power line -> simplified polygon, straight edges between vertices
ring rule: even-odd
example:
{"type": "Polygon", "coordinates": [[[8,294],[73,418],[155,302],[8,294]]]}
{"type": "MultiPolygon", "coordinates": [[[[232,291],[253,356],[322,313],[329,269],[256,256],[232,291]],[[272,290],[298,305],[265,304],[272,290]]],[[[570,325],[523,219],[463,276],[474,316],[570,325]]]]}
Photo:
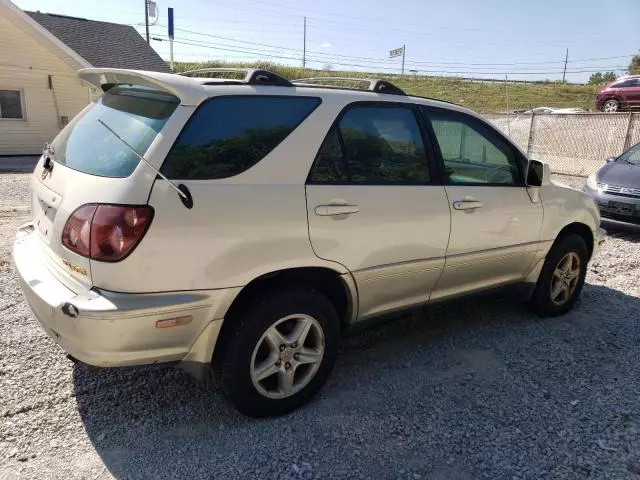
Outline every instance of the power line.
{"type": "MultiPolygon", "coordinates": [[[[258,3],[279,9],[286,10],[283,12],[279,11],[267,10],[269,12],[278,15],[286,15],[298,17],[304,15],[310,18],[316,18],[311,13],[325,17],[329,17],[329,19],[318,19],[332,23],[339,23],[334,20],[337,17],[345,18],[350,22],[348,25],[353,27],[353,22],[362,22],[364,21],[381,23],[388,27],[389,23],[395,23],[405,31],[408,26],[417,28],[421,30],[425,28],[425,24],[406,22],[406,20],[398,21],[391,21],[387,18],[358,15],[348,15],[335,12],[323,12],[318,10],[288,5],[284,5],[264,0],[253,0],[252,4],[258,3]],[[289,13],[292,9],[301,12],[296,14],[289,13]]],[[[520,36],[524,33],[519,26],[517,31],[491,28],[461,28],[457,26],[456,31],[485,32],[487,31],[505,33],[513,33],[520,36]]],[[[603,36],[607,34],[600,32],[584,32],[577,35],[592,36],[603,36]]],[[[448,27],[429,24],[429,29],[434,29],[451,30],[448,27]]],[[[215,4],[223,4],[232,8],[238,7],[238,5],[226,3],[218,0],[215,4]]],[[[212,4],[214,3],[206,0],[199,0],[205,3],[212,4]]],[[[255,11],[255,7],[253,4],[250,8],[255,11]]],[[[344,23],[339,24],[344,25],[344,23]]]]}
{"type": "MultiPolygon", "coordinates": [[[[264,56],[288,60],[301,60],[300,55],[284,55],[281,53],[265,53],[270,51],[251,49],[228,48],[229,45],[221,45],[210,42],[199,43],[175,40],[174,43],[233,52],[256,56],[264,56]]],[[[431,73],[456,74],[487,75],[544,75],[558,73],[562,73],[562,70],[548,71],[523,71],[501,72],[494,71],[488,72],[482,72],[466,70],[456,71],[433,69],[431,73]]],[[[390,67],[370,64],[366,65],[353,63],[335,62],[331,62],[336,65],[369,69],[373,68],[378,69],[397,71],[397,67],[390,67]]],[[[592,73],[596,71],[601,71],[599,70],[573,70],[567,72],[569,73],[592,73]]],[[[321,63],[327,62],[327,59],[315,58],[308,58],[309,61],[321,63]]]]}
{"type": "MultiPolygon", "coordinates": [[[[193,42],[201,42],[194,46],[211,47],[215,47],[221,50],[234,51],[258,56],[264,54],[273,58],[292,59],[300,55],[297,50],[280,47],[273,47],[282,49],[285,51],[276,51],[268,49],[246,47],[214,42],[202,41],[187,38],[182,40],[193,42]]],[[[358,61],[356,57],[343,56],[337,61],[329,54],[308,51],[308,53],[315,53],[315,55],[328,55],[328,57],[320,58],[310,58],[310,61],[335,63],[337,65],[352,66],[356,66],[364,68],[381,68],[389,70],[397,70],[397,67],[387,66],[386,60],[370,59],[369,65],[362,65],[351,63],[343,63],[346,61],[358,61]]],[[[563,69],[553,70],[548,70],[543,72],[518,69],[512,69],[507,72],[492,72],[489,74],[547,74],[562,73],[563,69]]],[[[478,72],[483,68],[475,67],[469,67],[462,71],[455,72],[442,69],[435,66],[430,66],[429,70],[433,72],[440,72],[474,74],[485,74],[485,72],[478,72]]],[[[566,73],[591,73],[604,70],[617,70],[625,67],[619,66],[593,67],[589,70],[579,69],[569,69],[566,73]]],[[[407,66],[414,66],[419,67],[418,62],[407,62],[407,66]]],[[[253,45],[260,45],[253,42],[243,42],[253,45]]],[[[423,71],[426,68],[421,67],[423,71]]]]}
{"type": "MultiPolygon", "coordinates": [[[[469,43],[457,42],[447,42],[440,40],[442,35],[434,33],[430,34],[424,31],[424,26],[416,26],[421,29],[419,32],[412,32],[408,30],[406,24],[403,23],[401,27],[396,29],[389,27],[387,22],[384,31],[378,30],[368,30],[354,25],[352,21],[351,23],[338,22],[334,20],[318,19],[326,23],[332,24],[337,26],[340,33],[348,35],[358,31],[378,35],[394,31],[405,36],[409,35],[416,37],[430,38],[437,43],[442,44],[455,44],[467,47],[469,43]]],[[[253,5],[249,6],[239,5],[217,0],[215,4],[229,8],[264,15],[280,18],[284,16],[298,19],[303,15],[284,12],[276,12],[257,7],[253,5]]],[[[533,42],[530,37],[524,37],[519,34],[527,44],[536,43],[543,43],[547,45],[559,45],[566,46],[568,42],[554,43],[548,41],[540,42],[533,42]]],[[[212,6],[212,2],[205,0],[198,0],[212,6]]],[[[570,42],[570,46],[578,46],[578,43],[570,42]]],[[[322,28],[329,29],[333,28],[323,25],[322,28]]],[[[503,43],[499,43],[493,42],[494,45],[503,45],[503,43]]],[[[312,20],[315,17],[307,17],[312,20]]],[[[332,14],[331,17],[336,16],[332,14]]]]}
{"type": "MultiPolygon", "coordinates": [[[[479,66],[505,66],[528,65],[542,65],[549,64],[564,63],[563,61],[557,62],[522,62],[500,63],[474,63],[450,62],[408,61],[407,63],[415,66],[420,65],[430,66],[449,65],[457,65],[474,67],[479,66]]],[[[296,51],[289,47],[241,40],[219,35],[204,33],[176,27],[176,30],[195,35],[225,40],[240,43],[289,51],[296,51]]],[[[374,61],[380,63],[393,63],[393,61],[385,58],[366,57],[349,55],[332,54],[324,52],[314,51],[309,50],[308,53],[329,57],[374,61]]],[[[568,63],[582,62],[600,60],[627,58],[634,54],[629,55],[606,57],[596,57],[589,59],[584,59],[574,60],[568,63]]],[[[607,67],[600,67],[598,70],[609,68],[621,68],[617,66],[611,66],[607,67]]]]}

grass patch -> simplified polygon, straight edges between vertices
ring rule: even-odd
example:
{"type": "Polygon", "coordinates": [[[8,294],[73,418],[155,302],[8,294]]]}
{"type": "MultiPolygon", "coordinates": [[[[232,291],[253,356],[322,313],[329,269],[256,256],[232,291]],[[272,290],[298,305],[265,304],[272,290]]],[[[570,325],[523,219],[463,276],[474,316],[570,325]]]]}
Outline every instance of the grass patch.
{"type": "MultiPolygon", "coordinates": [[[[260,68],[272,71],[290,79],[318,76],[340,76],[360,78],[382,78],[392,82],[409,94],[433,98],[455,103],[479,112],[489,113],[507,111],[507,106],[504,83],[493,83],[464,80],[452,77],[399,75],[393,75],[374,73],[313,70],[284,66],[267,62],[249,63],[230,63],[214,61],[203,63],[175,63],[175,71],[180,72],[200,68],[224,68],[243,67],[260,68]]],[[[577,107],[595,110],[595,95],[599,87],[594,85],[564,84],[557,82],[537,82],[535,83],[508,83],[509,110],[525,110],[541,106],[562,108],[577,107]]]]}

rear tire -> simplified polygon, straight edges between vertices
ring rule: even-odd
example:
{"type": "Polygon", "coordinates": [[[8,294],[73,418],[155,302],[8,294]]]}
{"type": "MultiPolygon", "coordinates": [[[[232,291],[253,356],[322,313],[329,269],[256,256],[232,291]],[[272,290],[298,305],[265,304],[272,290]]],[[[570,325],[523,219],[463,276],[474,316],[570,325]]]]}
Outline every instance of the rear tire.
{"type": "Polygon", "coordinates": [[[571,309],[579,297],[584,284],[589,259],[588,248],[583,238],[575,234],[569,234],[556,240],[545,261],[530,303],[532,310],[542,316],[553,317],[565,314],[571,309]]]}
{"type": "Polygon", "coordinates": [[[263,417],[279,415],[292,411],[310,401],[328,379],[335,363],[340,337],[339,318],[333,305],[324,295],[310,288],[289,288],[272,292],[268,295],[256,298],[250,304],[242,306],[226,319],[220,343],[216,348],[214,368],[219,379],[224,396],[243,414],[253,417],[263,417]]]}

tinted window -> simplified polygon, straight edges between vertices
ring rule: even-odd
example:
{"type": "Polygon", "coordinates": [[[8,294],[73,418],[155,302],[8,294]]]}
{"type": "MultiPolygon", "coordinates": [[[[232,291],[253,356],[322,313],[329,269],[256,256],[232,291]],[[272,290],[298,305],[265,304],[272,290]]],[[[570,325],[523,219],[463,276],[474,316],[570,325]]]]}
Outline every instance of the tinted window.
{"type": "Polygon", "coordinates": [[[21,91],[15,90],[0,90],[0,118],[21,119],[23,118],[21,94],[21,91]]]}
{"type": "Polygon", "coordinates": [[[413,110],[409,108],[397,107],[356,106],[350,109],[343,115],[338,124],[328,135],[319,152],[309,180],[313,183],[348,182],[358,184],[421,184],[428,183],[430,178],[423,140],[413,110]]]}
{"type": "Polygon", "coordinates": [[[425,112],[431,123],[443,158],[445,170],[445,182],[451,184],[522,184],[517,163],[518,161],[514,150],[489,128],[470,116],[454,112],[444,112],[429,110],[425,112]]]}
{"type": "Polygon", "coordinates": [[[637,165],[640,165],[640,144],[638,144],[628,150],[621,155],[617,160],[619,162],[625,162],[637,165]]]}
{"type": "Polygon", "coordinates": [[[343,155],[343,151],[337,128],[333,128],[325,139],[318,153],[311,176],[312,183],[341,183],[348,182],[349,177],[347,173],[345,160],[343,155]]]}
{"type": "Polygon", "coordinates": [[[98,120],[104,123],[141,155],[145,153],[179,103],[177,98],[168,94],[141,87],[115,87],[104,93],[98,102],[73,119],[52,142],[52,155],[55,161],[66,165],[71,168],[89,174],[110,177],[125,177],[130,175],[139,163],[138,156],[98,120]]]}
{"type": "Polygon", "coordinates": [[[613,85],[612,88],[627,88],[637,86],[636,79],[629,79],[613,85]]]}
{"type": "Polygon", "coordinates": [[[294,97],[271,97],[246,96],[242,97],[219,97],[209,100],[196,111],[180,135],[163,164],[162,172],[170,178],[183,179],[219,179],[236,175],[256,164],[270,152],[296,128],[321,102],[316,98],[294,97]]]}

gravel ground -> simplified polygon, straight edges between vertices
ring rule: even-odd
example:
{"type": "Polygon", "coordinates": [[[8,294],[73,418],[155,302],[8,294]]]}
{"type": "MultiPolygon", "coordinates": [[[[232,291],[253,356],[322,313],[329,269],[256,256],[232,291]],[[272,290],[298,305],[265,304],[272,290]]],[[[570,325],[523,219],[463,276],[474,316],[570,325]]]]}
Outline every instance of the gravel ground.
{"type": "MultiPolygon", "coordinates": [[[[223,401],[213,380],[197,382],[177,369],[166,367],[107,370],[72,364],[36,324],[23,301],[11,265],[0,265],[0,479],[210,478],[239,479],[384,478],[413,479],[616,478],[638,479],[640,474],[640,297],[640,233],[615,232],[590,267],[582,299],[573,312],[557,319],[540,319],[507,299],[476,299],[435,308],[423,318],[412,316],[346,339],[333,376],[315,401],[299,411],[278,419],[256,420],[241,417],[223,401]]],[[[6,259],[7,242],[24,211],[14,214],[0,226],[2,259],[6,259]]],[[[25,197],[13,191],[18,177],[0,175],[0,202],[25,197]]]]}
{"type": "Polygon", "coordinates": [[[0,169],[0,266],[7,264],[10,260],[10,248],[17,226],[24,222],[28,221],[30,209],[29,191],[29,174],[21,173],[1,173],[0,169]]]}

